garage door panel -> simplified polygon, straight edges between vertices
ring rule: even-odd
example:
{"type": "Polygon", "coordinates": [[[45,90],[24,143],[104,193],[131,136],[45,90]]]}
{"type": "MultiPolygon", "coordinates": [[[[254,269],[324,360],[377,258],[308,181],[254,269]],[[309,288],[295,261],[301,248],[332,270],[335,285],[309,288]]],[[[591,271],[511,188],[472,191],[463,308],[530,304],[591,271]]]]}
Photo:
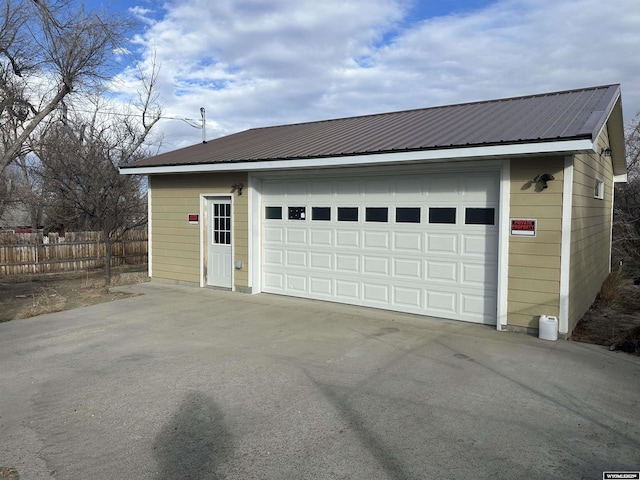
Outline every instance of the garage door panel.
{"type": "Polygon", "coordinates": [[[332,253],[318,252],[311,252],[309,255],[310,259],[309,264],[312,269],[327,270],[333,270],[333,259],[334,255],[332,253]]]}
{"type": "Polygon", "coordinates": [[[360,232],[351,230],[341,230],[337,229],[335,233],[336,233],[336,241],[335,243],[337,247],[346,248],[360,248],[360,232]]]}
{"type": "Polygon", "coordinates": [[[282,227],[265,226],[263,231],[264,241],[266,243],[273,243],[281,245],[284,240],[284,228],[282,227]]]}
{"type": "Polygon", "coordinates": [[[361,273],[367,274],[389,276],[390,272],[389,267],[389,259],[384,257],[368,256],[363,256],[363,272],[361,273]]]}
{"type": "Polygon", "coordinates": [[[310,237],[310,245],[313,246],[324,247],[333,245],[333,230],[327,229],[311,229],[309,239],[310,237]]]}
{"type": "Polygon", "coordinates": [[[364,248],[369,249],[382,249],[386,251],[390,248],[390,232],[368,231],[363,232],[364,240],[364,248]]]}
{"type": "Polygon", "coordinates": [[[422,245],[423,233],[414,233],[396,232],[393,234],[394,242],[394,251],[399,252],[403,252],[418,253],[422,252],[422,245]]]}
{"type": "Polygon", "coordinates": [[[285,277],[283,273],[273,272],[264,272],[264,286],[266,290],[277,291],[283,290],[285,286],[285,277]]]}
{"type": "Polygon", "coordinates": [[[495,259],[497,254],[495,250],[495,246],[497,242],[496,236],[492,236],[472,234],[464,234],[462,241],[462,254],[468,256],[472,256],[485,258],[486,256],[490,256],[495,259]]]}
{"type": "Polygon", "coordinates": [[[438,174],[388,177],[334,178],[315,177],[288,179],[286,183],[303,183],[304,187],[290,189],[270,180],[264,180],[261,200],[264,205],[282,208],[282,218],[263,219],[262,228],[262,291],[346,303],[475,322],[496,324],[496,310],[498,225],[466,225],[465,208],[494,208],[499,219],[497,201],[499,190],[498,174],[477,175],[473,178],[463,174],[438,174]],[[430,207],[455,208],[454,224],[434,223],[447,221],[447,217],[429,217],[430,207]],[[339,208],[358,209],[357,222],[354,215],[338,217],[339,208]],[[289,215],[289,207],[298,207],[293,216],[289,215]]]}
{"type": "Polygon", "coordinates": [[[310,293],[315,295],[326,296],[331,296],[333,292],[333,279],[320,277],[312,276],[309,280],[310,293]]]}
{"type": "Polygon", "coordinates": [[[422,279],[422,260],[413,258],[406,259],[398,258],[393,258],[393,276],[401,278],[418,279],[422,279]]]}
{"type": "Polygon", "coordinates": [[[462,274],[461,283],[468,285],[476,285],[480,287],[489,283],[495,278],[497,278],[497,267],[493,264],[473,264],[467,263],[462,265],[462,274]]]}
{"type": "Polygon", "coordinates": [[[304,275],[286,274],[286,280],[287,290],[298,293],[307,293],[307,277],[308,276],[304,275]]]}
{"type": "Polygon", "coordinates": [[[282,266],[284,263],[284,258],[285,252],[281,250],[277,249],[273,249],[265,248],[263,251],[263,260],[266,265],[277,266],[282,266]]]}
{"type": "Polygon", "coordinates": [[[454,261],[447,262],[443,261],[426,261],[426,277],[427,281],[456,283],[458,279],[457,271],[458,269],[458,262],[454,261]]]}
{"type": "Polygon", "coordinates": [[[496,300],[496,296],[488,296],[488,297],[463,293],[460,295],[461,301],[461,307],[460,311],[462,315],[469,316],[475,318],[491,318],[494,308],[496,300]]]}
{"type": "Polygon", "coordinates": [[[336,289],[336,299],[342,301],[346,301],[348,303],[354,300],[360,300],[360,294],[361,282],[354,280],[346,280],[336,279],[335,283],[336,289]]]}
{"type": "Polygon", "coordinates": [[[307,267],[307,252],[303,251],[296,251],[288,250],[286,253],[286,265],[290,267],[300,267],[304,268],[307,267]]]}
{"type": "Polygon", "coordinates": [[[286,240],[287,244],[300,245],[307,245],[307,229],[289,228],[286,231],[286,240]]]}
{"type": "Polygon", "coordinates": [[[359,273],[360,257],[359,255],[341,254],[336,254],[336,273],[359,273]]]}
{"type": "Polygon", "coordinates": [[[363,282],[363,300],[368,303],[372,303],[388,305],[389,301],[389,291],[390,289],[389,285],[371,283],[367,282],[363,282]]]}
{"type": "Polygon", "coordinates": [[[453,315],[456,313],[457,299],[457,294],[452,292],[434,291],[426,291],[425,300],[426,298],[426,308],[430,311],[436,313],[445,313],[449,315],[453,315]]]}
{"type": "Polygon", "coordinates": [[[458,234],[432,234],[427,234],[427,254],[449,254],[453,255],[457,254],[458,238],[458,234]]]}
{"type": "Polygon", "coordinates": [[[397,286],[393,286],[392,290],[393,296],[393,303],[409,308],[419,310],[423,308],[422,301],[422,289],[416,288],[397,286]]]}

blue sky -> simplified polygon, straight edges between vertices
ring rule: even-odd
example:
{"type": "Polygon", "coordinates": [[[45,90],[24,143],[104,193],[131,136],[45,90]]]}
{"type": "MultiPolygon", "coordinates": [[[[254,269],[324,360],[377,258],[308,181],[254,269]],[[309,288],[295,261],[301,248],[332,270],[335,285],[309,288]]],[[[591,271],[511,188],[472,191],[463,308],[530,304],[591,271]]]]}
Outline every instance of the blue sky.
{"type": "MultiPolygon", "coordinates": [[[[85,3],[89,9],[102,7],[134,16],[140,20],[140,28],[132,33],[129,51],[143,69],[148,69],[154,56],[160,67],[158,92],[165,116],[199,118],[199,107],[207,108],[207,138],[213,138],[249,128],[497,98],[621,82],[625,117],[632,118],[640,109],[640,2],[636,0],[465,0],[323,0],[168,0],[161,2],[146,0],[91,0],[85,3]]],[[[177,120],[163,120],[158,127],[164,138],[162,152],[199,142],[200,132],[177,120]]],[[[131,71],[123,61],[123,71],[112,88],[126,96],[135,89],[131,71]]]]}
{"type": "Polygon", "coordinates": [[[409,22],[419,21],[434,17],[467,13],[481,9],[493,3],[491,0],[463,0],[459,1],[453,0],[424,0],[409,3],[409,10],[407,20],[409,22]]]}

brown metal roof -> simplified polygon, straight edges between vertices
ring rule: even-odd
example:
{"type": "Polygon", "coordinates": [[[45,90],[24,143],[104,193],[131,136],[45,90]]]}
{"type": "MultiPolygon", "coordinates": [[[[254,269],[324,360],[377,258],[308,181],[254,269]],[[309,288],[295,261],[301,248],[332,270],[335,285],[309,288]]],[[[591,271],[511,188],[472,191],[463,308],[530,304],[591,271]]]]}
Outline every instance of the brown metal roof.
{"type": "Polygon", "coordinates": [[[581,139],[595,139],[619,97],[620,85],[609,85],[574,90],[487,101],[296,124],[252,129],[141,160],[127,166],[127,168],[278,160],[328,157],[508,144],[529,143],[581,139]]]}

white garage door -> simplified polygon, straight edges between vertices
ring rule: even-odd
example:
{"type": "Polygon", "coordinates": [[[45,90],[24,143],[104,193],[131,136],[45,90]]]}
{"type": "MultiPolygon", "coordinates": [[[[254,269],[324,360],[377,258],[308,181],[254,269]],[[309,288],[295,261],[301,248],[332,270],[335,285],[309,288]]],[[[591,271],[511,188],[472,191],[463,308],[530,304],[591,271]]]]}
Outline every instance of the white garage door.
{"type": "Polygon", "coordinates": [[[266,292],[366,306],[489,324],[496,324],[499,183],[497,173],[467,172],[353,178],[291,177],[284,179],[265,179],[262,183],[262,291],[266,292]]]}

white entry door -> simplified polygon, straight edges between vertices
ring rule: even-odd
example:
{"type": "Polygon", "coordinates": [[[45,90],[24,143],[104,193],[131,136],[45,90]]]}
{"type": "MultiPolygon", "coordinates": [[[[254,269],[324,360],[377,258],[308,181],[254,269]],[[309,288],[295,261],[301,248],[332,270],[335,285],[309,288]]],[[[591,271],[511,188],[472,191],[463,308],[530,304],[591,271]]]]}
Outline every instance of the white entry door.
{"type": "Polygon", "coordinates": [[[232,288],[232,243],[231,198],[220,197],[222,198],[211,198],[207,199],[208,227],[208,251],[207,272],[206,276],[208,285],[228,288],[232,288]]]}

